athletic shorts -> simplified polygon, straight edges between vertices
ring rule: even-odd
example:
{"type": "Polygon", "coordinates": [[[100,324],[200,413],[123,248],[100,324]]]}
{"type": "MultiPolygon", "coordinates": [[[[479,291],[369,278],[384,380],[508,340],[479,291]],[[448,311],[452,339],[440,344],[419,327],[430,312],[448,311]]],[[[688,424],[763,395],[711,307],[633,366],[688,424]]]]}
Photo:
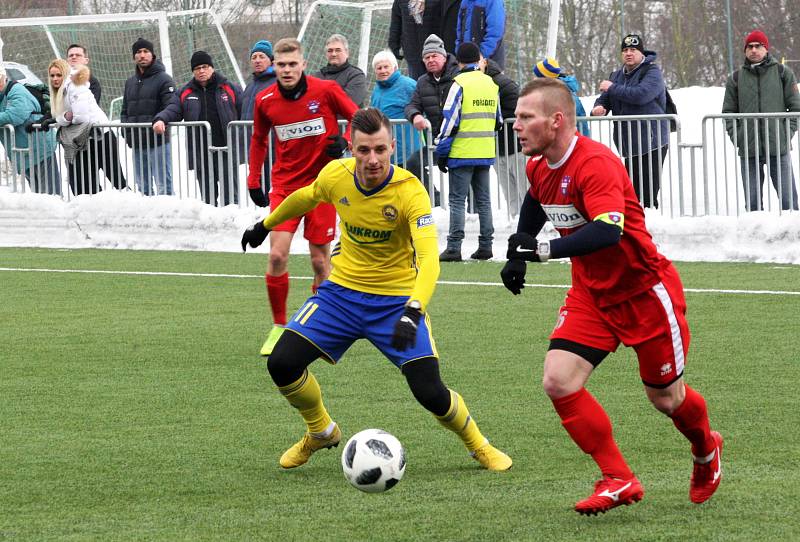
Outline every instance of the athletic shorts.
{"type": "Polygon", "coordinates": [[[690,341],[690,334],[685,316],[686,304],[679,275],[672,265],[661,273],[661,281],[650,289],[618,304],[600,309],[587,294],[570,288],[550,339],[564,339],[609,352],[615,351],[620,343],[633,348],[637,353],[640,376],[645,385],[656,388],[665,388],[682,376],[690,341]]]}
{"type": "Polygon", "coordinates": [[[391,341],[395,325],[402,315],[409,296],[393,296],[370,294],[350,289],[325,280],[319,287],[316,294],[309,298],[291,318],[286,328],[304,337],[320,349],[329,362],[336,364],[349,347],[358,339],[365,338],[378,348],[395,366],[400,367],[407,362],[426,357],[438,357],[427,314],[420,320],[415,344],[401,352],[392,348],[391,341]]]}
{"type": "MultiPolygon", "coordinates": [[[[294,218],[282,223],[274,228],[273,231],[280,231],[293,233],[297,231],[301,219],[304,219],[304,238],[313,244],[320,245],[324,245],[329,243],[335,238],[336,216],[336,211],[334,206],[329,203],[320,203],[317,207],[300,217],[294,218]]],[[[270,210],[274,211],[277,207],[290,193],[278,192],[274,190],[269,194],[270,204],[270,210]]]]}

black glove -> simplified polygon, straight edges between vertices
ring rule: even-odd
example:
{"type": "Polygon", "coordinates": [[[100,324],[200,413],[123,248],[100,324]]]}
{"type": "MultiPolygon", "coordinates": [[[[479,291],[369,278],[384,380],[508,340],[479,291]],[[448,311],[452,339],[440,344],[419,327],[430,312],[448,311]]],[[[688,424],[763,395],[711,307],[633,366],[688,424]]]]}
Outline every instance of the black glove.
{"type": "Polygon", "coordinates": [[[448,157],[444,156],[439,156],[437,159],[437,165],[439,169],[442,173],[448,173],[448,169],[447,165],[448,161],[448,157]]]}
{"type": "Polygon", "coordinates": [[[509,260],[522,260],[534,262],[539,262],[540,260],[538,253],[538,243],[535,237],[527,233],[519,232],[511,235],[508,241],[508,248],[506,256],[509,260]]]}
{"type": "Polygon", "coordinates": [[[399,49],[393,49],[392,52],[398,61],[402,60],[404,57],[402,53],[401,54],[401,49],[397,48],[399,49]]]}
{"type": "Polygon", "coordinates": [[[47,117],[49,118],[44,119],[40,122],[41,126],[41,130],[45,131],[49,130],[51,126],[57,123],[56,119],[52,117],[47,117]]]}
{"type": "Polygon", "coordinates": [[[348,142],[343,136],[339,135],[330,136],[326,139],[333,141],[326,148],[326,154],[333,158],[340,158],[348,147],[348,142]]]}
{"type": "Polygon", "coordinates": [[[256,248],[262,244],[270,232],[267,228],[265,228],[262,221],[260,221],[244,231],[241,242],[243,252],[246,252],[247,245],[249,244],[251,248],[256,248]]]}
{"type": "Polygon", "coordinates": [[[249,194],[251,199],[256,206],[261,207],[268,207],[269,203],[262,189],[260,188],[253,188],[249,189],[249,194]]]}
{"type": "Polygon", "coordinates": [[[506,263],[500,273],[502,281],[505,287],[515,295],[519,295],[524,287],[527,264],[525,261],[517,259],[509,259],[506,263]]]}
{"type": "Polygon", "coordinates": [[[422,312],[409,306],[406,306],[403,314],[395,325],[392,337],[391,346],[398,351],[404,351],[415,344],[419,322],[422,316],[422,312]]]}

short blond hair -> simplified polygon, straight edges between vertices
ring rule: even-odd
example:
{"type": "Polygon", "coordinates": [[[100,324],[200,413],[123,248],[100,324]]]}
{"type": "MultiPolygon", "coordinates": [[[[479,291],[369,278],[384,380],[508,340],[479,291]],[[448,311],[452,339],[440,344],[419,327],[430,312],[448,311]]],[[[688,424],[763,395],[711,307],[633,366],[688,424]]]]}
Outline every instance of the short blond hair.
{"type": "Polygon", "coordinates": [[[300,53],[301,57],[303,54],[303,47],[300,41],[294,38],[283,38],[278,40],[273,49],[273,53],[276,54],[291,53],[296,51],[300,53]]]}
{"type": "Polygon", "coordinates": [[[564,116],[571,119],[573,124],[575,123],[576,114],[575,103],[569,88],[560,80],[547,77],[542,78],[535,78],[524,85],[519,94],[520,98],[536,92],[540,92],[545,96],[543,101],[547,114],[551,115],[558,111],[562,112],[564,116]]]}

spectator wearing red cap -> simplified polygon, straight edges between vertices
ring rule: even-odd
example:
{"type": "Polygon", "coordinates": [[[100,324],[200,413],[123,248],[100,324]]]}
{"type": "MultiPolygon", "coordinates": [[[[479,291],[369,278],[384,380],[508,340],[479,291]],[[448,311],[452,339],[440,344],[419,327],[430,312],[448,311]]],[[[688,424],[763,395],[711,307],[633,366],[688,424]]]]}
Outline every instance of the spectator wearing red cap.
{"type": "MultiPolygon", "coordinates": [[[[726,119],[726,128],[729,136],[737,148],[741,161],[745,206],[749,212],[763,209],[763,198],[764,166],[766,166],[783,210],[798,209],[798,200],[789,153],[791,140],[798,127],[797,118],[764,118],[726,119]]],[[[790,68],[777,62],[769,53],[769,40],[762,30],[754,30],[747,35],[744,42],[745,61],[740,69],[732,73],[727,82],[722,109],[722,113],[775,113],[800,112],[800,98],[795,77],[790,68]]]]}

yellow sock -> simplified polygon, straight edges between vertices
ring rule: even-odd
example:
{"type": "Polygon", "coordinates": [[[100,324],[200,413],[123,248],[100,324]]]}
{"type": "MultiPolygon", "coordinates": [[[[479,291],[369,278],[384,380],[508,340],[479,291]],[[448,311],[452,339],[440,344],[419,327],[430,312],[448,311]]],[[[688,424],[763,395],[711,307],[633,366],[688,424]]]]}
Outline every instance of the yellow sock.
{"type": "Polygon", "coordinates": [[[308,428],[309,433],[321,434],[331,425],[332,420],[323,404],[320,386],[313,374],[306,370],[298,380],[286,386],[279,387],[279,391],[302,416],[308,428]]]}
{"type": "Polygon", "coordinates": [[[439,422],[444,426],[457,434],[471,453],[485,444],[487,440],[480,431],[476,423],[471,416],[462,397],[455,391],[449,389],[451,396],[451,405],[447,413],[443,416],[436,416],[439,422]]]}

